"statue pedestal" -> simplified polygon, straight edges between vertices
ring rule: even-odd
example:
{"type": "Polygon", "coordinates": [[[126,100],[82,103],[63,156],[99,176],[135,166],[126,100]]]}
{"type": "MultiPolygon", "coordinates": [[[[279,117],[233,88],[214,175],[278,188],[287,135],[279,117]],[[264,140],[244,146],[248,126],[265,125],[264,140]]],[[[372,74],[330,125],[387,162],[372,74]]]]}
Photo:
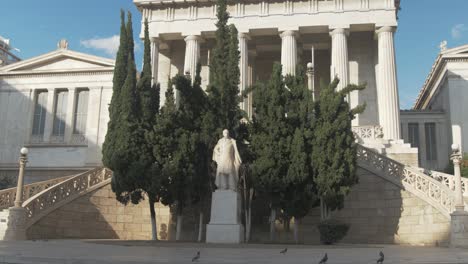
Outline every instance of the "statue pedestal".
{"type": "Polygon", "coordinates": [[[207,226],[206,243],[241,243],[243,240],[244,232],[243,227],[239,220],[240,218],[240,198],[237,192],[229,190],[216,190],[212,196],[211,217],[210,222],[207,226]]]}

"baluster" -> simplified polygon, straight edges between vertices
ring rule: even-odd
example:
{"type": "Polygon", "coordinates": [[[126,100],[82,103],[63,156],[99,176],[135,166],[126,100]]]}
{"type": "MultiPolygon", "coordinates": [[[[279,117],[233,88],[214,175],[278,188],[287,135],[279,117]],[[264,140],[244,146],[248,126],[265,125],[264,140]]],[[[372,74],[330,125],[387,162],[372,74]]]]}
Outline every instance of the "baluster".
{"type": "Polygon", "coordinates": [[[465,180],[463,180],[462,183],[463,196],[468,196],[468,190],[467,186],[468,188],[467,184],[468,182],[465,180]]]}
{"type": "Polygon", "coordinates": [[[448,177],[449,189],[453,191],[454,189],[455,191],[455,186],[454,177],[448,177]]]}

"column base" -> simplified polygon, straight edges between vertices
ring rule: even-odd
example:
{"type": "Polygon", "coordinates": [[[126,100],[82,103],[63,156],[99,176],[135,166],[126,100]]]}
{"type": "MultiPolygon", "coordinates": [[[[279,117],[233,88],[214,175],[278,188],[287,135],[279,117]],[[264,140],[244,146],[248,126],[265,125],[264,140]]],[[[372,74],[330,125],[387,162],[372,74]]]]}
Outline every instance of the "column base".
{"type": "Polygon", "coordinates": [[[451,215],[451,227],[450,246],[453,247],[464,248],[468,248],[468,212],[464,211],[454,211],[451,215]]]}

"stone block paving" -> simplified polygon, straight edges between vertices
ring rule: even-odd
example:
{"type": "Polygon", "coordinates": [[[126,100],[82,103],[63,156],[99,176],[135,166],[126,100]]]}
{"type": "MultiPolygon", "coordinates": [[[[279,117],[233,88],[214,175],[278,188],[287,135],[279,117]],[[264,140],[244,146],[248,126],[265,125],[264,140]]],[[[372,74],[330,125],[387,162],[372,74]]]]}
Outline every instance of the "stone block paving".
{"type": "Polygon", "coordinates": [[[43,263],[88,264],[95,263],[103,264],[118,263],[138,264],[161,263],[192,263],[192,258],[197,251],[201,251],[201,259],[196,263],[230,263],[234,264],[245,263],[289,263],[318,263],[326,251],[329,257],[328,264],[350,263],[363,264],[376,263],[380,250],[385,253],[385,263],[417,264],[450,263],[468,263],[468,251],[464,249],[420,247],[412,247],[389,245],[347,245],[325,246],[310,246],[253,244],[245,245],[212,245],[208,244],[159,242],[133,241],[50,240],[52,241],[40,241],[0,242],[0,263],[43,263]],[[279,253],[284,247],[289,247],[286,254],[279,253]]]}

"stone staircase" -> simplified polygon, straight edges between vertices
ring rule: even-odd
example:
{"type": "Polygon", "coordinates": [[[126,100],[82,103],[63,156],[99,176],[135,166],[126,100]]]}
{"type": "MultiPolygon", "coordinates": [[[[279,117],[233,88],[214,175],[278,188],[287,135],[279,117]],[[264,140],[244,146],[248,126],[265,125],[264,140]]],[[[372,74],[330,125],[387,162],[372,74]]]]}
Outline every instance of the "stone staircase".
{"type": "MultiPolygon", "coordinates": [[[[364,126],[360,127],[353,127],[353,131],[359,144],[357,154],[358,166],[364,168],[414,194],[434,207],[450,220],[450,214],[454,211],[455,197],[455,191],[454,176],[417,167],[417,149],[413,149],[409,144],[406,144],[401,140],[396,141],[384,140],[381,127],[377,126],[364,126]]],[[[462,187],[465,196],[468,197],[468,179],[463,179],[462,187]]]]}
{"type": "MultiPolygon", "coordinates": [[[[22,207],[26,209],[25,229],[26,229],[44,216],[61,206],[70,202],[83,195],[110,183],[111,176],[111,172],[104,168],[97,168],[86,172],[78,174],[30,184],[24,186],[22,207]]],[[[10,212],[9,208],[13,207],[16,196],[16,188],[11,188],[0,191],[0,240],[3,240],[6,232],[12,225],[10,217],[10,212]]]]}
{"type": "MultiPolygon", "coordinates": [[[[384,180],[412,194],[430,205],[446,219],[450,219],[450,214],[454,211],[455,197],[453,176],[439,172],[429,171],[397,161],[388,153],[389,149],[401,148],[402,152],[412,153],[413,149],[401,142],[386,141],[382,139],[379,127],[370,126],[368,127],[353,128],[358,140],[357,155],[358,166],[384,180]]],[[[26,212],[24,227],[28,228],[55,210],[70,203],[76,199],[84,196],[109,184],[113,173],[105,168],[96,168],[86,172],[71,176],[25,185],[24,190],[24,201],[22,205],[26,212]]],[[[8,209],[14,205],[16,187],[0,191],[0,241],[7,229],[10,213],[8,209]]],[[[468,200],[468,179],[463,181],[463,190],[468,200]]]]}

